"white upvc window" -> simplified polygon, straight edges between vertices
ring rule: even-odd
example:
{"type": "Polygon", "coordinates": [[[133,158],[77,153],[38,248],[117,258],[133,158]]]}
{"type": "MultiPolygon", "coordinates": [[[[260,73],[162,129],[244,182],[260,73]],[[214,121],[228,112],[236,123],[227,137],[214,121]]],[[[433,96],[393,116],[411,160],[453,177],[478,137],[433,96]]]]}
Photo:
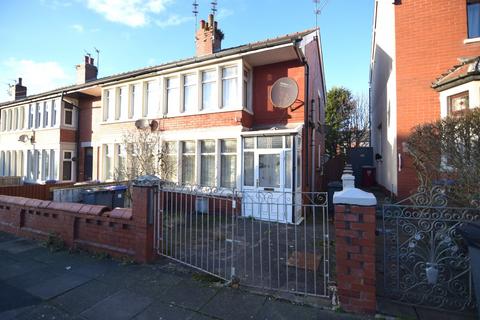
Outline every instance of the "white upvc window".
{"type": "Polygon", "coordinates": [[[7,114],[7,131],[13,130],[12,129],[12,109],[8,109],[7,114]]]}
{"type": "Polygon", "coordinates": [[[15,151],[11,151],[11,164],[10,175],[13,176],[17,176],[17,152],[15,151]]]}
{"type": "Polygon", "coordinates": [[[181,182],[184,184],[195,184],[196,164],[196,145],[195,141],[182,141],[182,151],[181,166],[182,170],[181,175],[182,177],[181,182]]]}
{"type": "Polygon", "coordinates": [[[217,95],[217,82],[216,84],[217,75],[216,70],[208,70],[202,72],[202,110],[210,110],[216,107],[218,102],[217,95]]]}
{"type": "Polygon", "coordinates": [[[110,180],[114,177],[112,175],[113,151],[109,144],[105,144],[103,148],[104,150],[104,180],[110,180]]]}
{"type": "Polygon", "coordinates": [[[1,119],[1,124],[0,129],[1,131],[5,131],[6,129],[6,110],[1,110],[0,117],[1,117],[0,121],[1,119]]]}
{"type": "Polygon", "coordinates": [[[73,106],[69,105],[65,105],[64,108],[64,125],[71,126],[73,126],[74,120],[74,110],[73,106]]]}
{"type": "Polygon", "coordinates": [[[114,96],[112,93],[113,89],[106,89],[104,92],[104,106],[103,115],[104,121],[113,120],[115,116],[115,105],[114,96]]]}
{"type": "Polygon", "coordinates": [[[6,176],[10,176],[11,174],[11,153],[10,151],[6,151],[5,160],[5,166],[4,175],[6,176]]]}
{"type": "Polygon", "coordinates": [[[188,74],[183,76],[183,112],[191,113],[197,110],[198,93],[197,95],[197,74],[188,74]]]}
{"type": "Polygon", "coordinates": [[[117,88],[116,103],[115,121],[116,120],[117,120],[125,118],[128,110],[128,99],[127,95],[128,91],[126,86],[125,86],[117,88]]]}
{"type": "Polygon", "coordinates": [[[25,123],[25,106],[21,106],[19,110],[19,124],[18,128],[21,130],[25,129],[24,128],[25,123]]]}
{"type": "Polygon", "coordinates": [[[220,186],[227,188],[234,188],[236,185],[236,179],[237,153],[237,139],[226,139],[221,140],[221,144],[220,167],[221,167],[220,174],[220,186]]]}
{"type": "Polygon", "coordinates": [[[138,119],[142,117],[142,99],[141,84],[134,84],[130,86],[130,118],[134,117],[132,118],[138,119]]]}
{"type": "Polygon", "coordinates": [[[177,77],[166,78],[166,107],[164,112],[165,114],[172,113],[177,113],[179,109],[179,78],[177,77]]]}
{"type": "Polygon", "coordinates": [[[28,129],[31,129],[33,127],[34,119],[34,106],[31,104],[29,104],[29,108],[28,123],[28,129]]]}
{"type": "Polygon", "coordinates": [[[238,80],[238,75],[237,66],[226,67],[222,68],[222,106],[223,108],[227,107],[231,107],[239,104],[237,100],[237,96],[238,86],[237,82],[238,80]]]}
{"type": "Polygon", "coordinates": [[[0,176],[5,176],[5,153],[4,151],[0,151],[0,176]]]}
{"type": "Polygon", "coordinates": [[[251,100],[251,73],[246,67],[243,72],[243,91],[242,93],[243,105],[247,110],[252,111],[253,111],[251,100]]]}
{"type": "Polygon", "coordinates": [[[39,150],[34,150],[33,157],[33,174],[32,178],[33,180],[37,180],[39,179],[40,163],[40,158],[41,156],[39,150]]]}
{"type": "Polygon", "coordinates": [[[36,103],[35,106],[35,128],[39,128],[41,125],[41,110],[40,103],[36,103]]]}
{"type": "Polygon", "coordinates": [[[52,149],[50,151],[50,179],[52,180],[56,180],[58,172],[56,164],[56,156],[55,151],[56,150],[52,149]]]}
{"type": "Polygon", "coordinates": [[[115,149],[115,158],[114,165],[115,171],[114,175],[116,179],[122,180],[126,178],[125,172],[126,173],[127,154],[125,146],[122,144],[116,144],[114,145],[115,149]]]}
{"type": "Polygon", "coordinates": [[[42,164],[41,179],[44,181],[49,180],[50,176],[50,151],[48,150],[42,150],[42,164]]]}
{"type": "Polygon", "coordinates": [[[159,102],[159,95],[158,97],[159,90],[158,85],[158,81],[154,80],[153,80],[146,82],[145,87],[145,106],[143,116],[145,117],[149,117],[156,116],[157,110],[158,112],[159,102]]]}
{"type": "Polygon", "coordinates": [[[56,125],[57,121],[57,107],[56,100],[52,100],[51,103],[51,122],[50,122],[52,127],[54,127],[56,125]]]}
{"type": "Polygon", "coordinates": [[[49,109],[47,105],[47,101],[45,101],[43,105],[43,127],[48,127],[49,123],[49,109]]]}
{"type": "Polygon", "coordinates": [[[19,109],[18,107],[14,109],[13,114],[13,130],[18,130],[19,124],[19,109]]]}
{"type": "Polygon", "coordinates": [[[203,186],[212,187],[216,185],[215,180],[215,157],[216,151],[215,144],[215,140],[201,140],[200,143],[200,184],[203,186]]]}
{"type": "Polygon", "coordinates": [[[63,151],[62,168],[62,180],[65,181],[72,181],[73,179],[73,151],[63,151]]]}

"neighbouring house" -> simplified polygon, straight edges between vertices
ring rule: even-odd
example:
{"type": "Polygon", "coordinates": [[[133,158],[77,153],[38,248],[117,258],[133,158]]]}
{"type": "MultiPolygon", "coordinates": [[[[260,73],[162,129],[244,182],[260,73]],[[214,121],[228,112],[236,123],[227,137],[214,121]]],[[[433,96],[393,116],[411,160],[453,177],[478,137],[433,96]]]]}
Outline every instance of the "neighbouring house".
{"type": "Polygon", "coordinates": [[[168,145],[169,159],[175,162],[175,172],[168,175],[177,183],[266,192],[275,191],[312,191],[318,189],[321,160],[324,150],[324,136],[320,130],[323,126],[326,91],[319,29],[314,29],[226,49],[220,48],[223,35],[211,14],[207,22],[202,20],[196,34],[196,55],[191,58],[97,79],[97,69],[92,58],[87,56],[83,64],[77,66],[77,84],[31,96],[26,96],[26,88],[19,82],[14,101],[1,104],[0,161],[0,176],[22,176],[26,182],[42,183],[48,180],[66,181],[113,180],[116,167],[129,160],[121,141],[125,130],[135,130],[139,119],[160,131],[163,143],[168,145]]]}
{"type": "Polygon", "coordinates": [[[400,197],[407,196],[417,189],[416,173],[405,142],[413,127],[419,124],[433,121],[466,108],[478,107],[480,103],[480,84],[478,58],[480,54],[480,0],[439,0],[434,2],[426,0],[376,0],[373,24],[370,82],[371,136],[374,152],[377,156],[377,181],[382,186],[400,197]]]}

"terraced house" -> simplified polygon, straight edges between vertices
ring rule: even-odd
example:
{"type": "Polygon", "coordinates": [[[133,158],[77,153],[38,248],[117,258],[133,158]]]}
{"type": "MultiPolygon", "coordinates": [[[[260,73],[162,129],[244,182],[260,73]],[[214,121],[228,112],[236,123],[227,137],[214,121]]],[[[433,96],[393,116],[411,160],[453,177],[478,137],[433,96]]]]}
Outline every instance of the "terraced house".
{"type": "Polygon", "coordinates": [[[207,22],[202,20],[196,34],[196,55],[191,58],[98,79],[94,60],[87,56],[83,64],[77,66],[77,84],[28,97],[25,87],[19,82],[15,101],[1,104],[2,131],[0,135],[1,163],[0,175],[21,175],[26,182],[43,183],[49,180],[66,181],[113,180],[115,168],[128,159],[122,140],[124,130],[134,130],[140,125],[160,130],[162,140],[168,147],[169,159],[176,163],[170,179],[179,183],[251,190],[314,190],[320,182],[316,178],[323,152],[323,136],[320,130],[324,121],[325,86],[320,36],[317,29],[310,30],[227,49],[220,48],[223,35],[211,14],[207,22]]]}

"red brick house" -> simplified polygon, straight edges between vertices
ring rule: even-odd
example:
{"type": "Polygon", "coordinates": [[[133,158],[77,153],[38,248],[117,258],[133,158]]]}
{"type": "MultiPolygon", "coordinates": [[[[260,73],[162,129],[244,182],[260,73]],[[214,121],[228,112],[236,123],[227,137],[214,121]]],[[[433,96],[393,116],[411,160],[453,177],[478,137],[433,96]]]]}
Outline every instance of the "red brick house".
{"type": "Polygon", "coordinates": [[[23,175],[26,181],[39,182],[52,179],[76,181],[97,180],[107,181],[114,178],[115,169],[128,158],[122,143],[122,133],[126,130],[135,130],[137,121],[155,125],[156,130],[160,130],[163,143],[168,145],[169,158],[176,163],[171,179],[178,183],[244,190],[292,192],[318,190],[320,161],[324,148],[324,138],[320,130],[324,122],[325,82],[319,29],[314,29],[227,49],[220,48],[223,35],[211,14],[208,21],[202,21],[196,35],[196,55],[191,58],[97,79],[93,58],[85,57],[84,64],[77,66],[78,84],[33,96],[28,96],[0,105],[2,121],[6,123],[39,119],[39,127],[23,125],[20,131],[6,125],[0,133],[0,175],[23,175]],[[52,135],[54,131],[44,118],[50,118],[53,99],[63,109],[73,110],[67,119],[71,126],[52,135]],[[37,104],[41,105],[39,112],[14,118],[8,110],[21,107],[26,112],[37,104]],[[12,151],[25,153],[26,163],[11,160],[12,151]],[[36,137],[34,141],[18,142],[19,134],[36,137]],[[276,99],[290,102],[282,106],[276,99]],[[48,142],[41,137],[49,132],[48,142]],[[7,139],[14,142],[4,144],[7,139]]]}
{"type": "Polygon", "coordinates": [[[406,0],[384,1],[376,0],[375,5],[372,39],[372,53],[370,75],[370,96],[372,144],[375,153],[382,157],[377,163],[377,181],[386,189],[401,197],[407,196],[417,188],[416,173],[407,152],[405,142],[413,127],[419,124],[436,120],[444,116],[458,104],[467,101],[463,106],[472,108],[480,105],[480,83],[478,79],[478,70],[471,64],[480,54],[480,0],[440,0],[436,1],[418,0],[406,0]],[[448,78],[449,71],[458,73],[448,78]],[[470,71],[458,71],[463,66],[470,71]],[[471,65],[470,69],[464,65],[471,65]]]}

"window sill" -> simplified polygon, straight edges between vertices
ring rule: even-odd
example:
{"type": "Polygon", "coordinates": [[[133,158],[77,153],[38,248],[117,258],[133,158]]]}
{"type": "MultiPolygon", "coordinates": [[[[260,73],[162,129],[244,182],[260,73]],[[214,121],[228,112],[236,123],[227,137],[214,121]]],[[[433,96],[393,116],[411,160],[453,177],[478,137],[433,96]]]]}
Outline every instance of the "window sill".
{"type": "Polygon", "coordinates": [[[465,39],[463,42],[465,43],[463,44],[479,43],[480,43],[480,37],[475,37],[477,38],[471,38],[465,39]]]}

